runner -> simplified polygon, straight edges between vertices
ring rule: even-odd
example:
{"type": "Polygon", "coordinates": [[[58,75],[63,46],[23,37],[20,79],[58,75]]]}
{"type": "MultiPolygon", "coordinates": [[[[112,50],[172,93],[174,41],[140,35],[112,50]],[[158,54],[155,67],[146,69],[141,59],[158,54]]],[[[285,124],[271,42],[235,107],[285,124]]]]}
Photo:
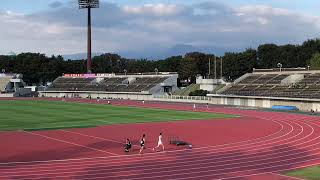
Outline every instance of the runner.
{"type": "Polygon", "coordinates": [[[125,147],[124,148],[125,152],[129,152],[129,150],[130,150],[132,146],[130,141],[127,137],[125,147]]]}
{"type": "Polygon", "coordinates": [[[140,144],[141,148],[140,149],[139,154],[142,154],[142,152],[145,148],[145,136],[147,135],[143,134],[142,139],[141,137],[140,144]]]}
{"type": "Polygon", "coordinates": [[[163,152],[164,150],[164,146],[162,140],[162,134],[161,132],[158,138],[158,145],[154,148],[152,149],[155,150],[161,146],[162,146],[163,152]]]}

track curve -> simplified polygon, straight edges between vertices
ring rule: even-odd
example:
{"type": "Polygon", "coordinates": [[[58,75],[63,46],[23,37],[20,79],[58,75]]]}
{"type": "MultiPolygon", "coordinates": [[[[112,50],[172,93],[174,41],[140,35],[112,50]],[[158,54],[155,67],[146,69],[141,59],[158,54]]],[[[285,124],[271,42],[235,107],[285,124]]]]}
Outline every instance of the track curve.
{"type": "MultiPolygon", "coordinates": [[[[266,136],[232,143],[195,148],[191,150],[184,149],[182,150],[146,154],[142,156],[137,155],[127,156],[115,156],[96,158],[88,158],[69,160],[34,162],[14,163],[0,163],[0,179],[42,179],[46,177],[57,179],[147,179],[233,179],[255,175],[286,171],[303,167],[320,164],[320,118],[316,117],[293,114],[232,109],[226,108],[216,108],[212,111],[217,112],[239,114],[254,118],[258,121],[271,121],[279,126],[279,131],[270,134],[266,136]]],[[[251,130],[249,126],[247,130],[251,130]]]]}

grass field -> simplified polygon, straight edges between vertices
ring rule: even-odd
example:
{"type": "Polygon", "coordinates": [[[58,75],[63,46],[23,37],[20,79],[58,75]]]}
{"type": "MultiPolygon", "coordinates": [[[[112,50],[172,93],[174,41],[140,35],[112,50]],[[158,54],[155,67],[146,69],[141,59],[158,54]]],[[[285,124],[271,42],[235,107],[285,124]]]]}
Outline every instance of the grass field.
{"type": "Polygon", "coordinates": [[[228,118],[237,117],[232,115],[197,112],[181,111],[157,109],[108,105],[92,104],[74,103],[55,101],[4,101],[0,101],[0,130],[4,131],[13,130],[30,130],[55,129],[77,127],[89,127],[108,124],[135,123],[148,122],[186,120],[215,119],[228,118]]]}
{"type": "Polygon", "coordinates": [[[290,172],[286,174],[288,176],[300,178],[308,180],[319,180],[320,178],[320,166],[313,166],[315,167],[311,167],[295,171],[290,172]]]}

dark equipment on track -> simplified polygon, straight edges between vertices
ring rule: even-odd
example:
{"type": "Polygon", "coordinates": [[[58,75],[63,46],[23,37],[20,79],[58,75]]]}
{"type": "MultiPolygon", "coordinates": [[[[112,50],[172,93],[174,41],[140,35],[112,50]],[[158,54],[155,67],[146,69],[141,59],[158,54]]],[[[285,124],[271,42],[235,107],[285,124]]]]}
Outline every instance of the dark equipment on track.
{"type": "Polygon", "coordinates": [[[177,137],[170,136],[169,139],[169,143],[177,146],[186,146],[186,148],[191,149],[192,149],[192,144],[189,143],[180,139],[181,138],[177,137]]]}

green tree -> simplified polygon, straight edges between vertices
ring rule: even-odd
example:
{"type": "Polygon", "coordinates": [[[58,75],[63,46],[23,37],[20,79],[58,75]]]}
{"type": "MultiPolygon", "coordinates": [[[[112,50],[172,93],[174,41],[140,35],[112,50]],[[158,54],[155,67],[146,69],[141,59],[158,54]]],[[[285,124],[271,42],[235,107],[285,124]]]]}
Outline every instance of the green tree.
{"type": "Polygon", "coordinates": [[[193,57],[188,57],[190,56],[186,57],[182,60],[180,69],[179,74],[180,78],[184,80],[190,79],[192,84],[194,82],[195,82],[196,77],[197,73],[197,67],[196,62],[193,57]]]}
{"type": "Polygon", "coordinates": [[[264,68],[272,68],[276,67],[277,63],[281,63],[284,64],[283,61],[283,59],[278,56],[282,53],[280,53],[280,49],[277,45],[273,44],[263,44],[265,45],[260,45],[258,48],[258,61],[259,67],[264,68]]]}
{"type": "Polygon", "coordinates": [[[251,49],[247,49],[245,52],[239,53],[226,53],[223,58],[223,75],[227,80],[232,81],[238,78],[244,74],[247,73],[252,72],[253,68],[256,67],[257,61],[257,54],[256,50],[251,49]]]}
{"type": "Polygon", "coordinates": [[[299,54],[300,60],[305,62],[306,64],[310,64],[309,62],[312,57],[315,53],[320,52],[320,39],[312,39],[305,41],[299,48],[299,54]]]}
{"type": "Polygon", "coordinates": [[[315,53],[310,60],[310,65],[312,69],[320,69],[320,53],[318,52],[319,53],[315,53]]]}

